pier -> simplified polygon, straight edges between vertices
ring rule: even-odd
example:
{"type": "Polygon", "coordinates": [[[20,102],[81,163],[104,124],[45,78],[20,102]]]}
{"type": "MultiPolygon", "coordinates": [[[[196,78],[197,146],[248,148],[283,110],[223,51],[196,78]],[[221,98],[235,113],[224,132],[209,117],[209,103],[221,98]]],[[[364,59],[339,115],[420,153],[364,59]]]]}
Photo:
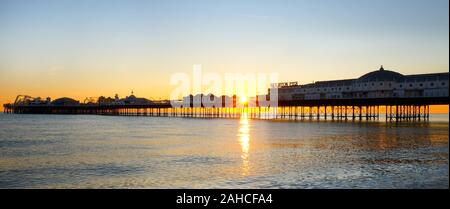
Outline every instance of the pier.
{"type": "Polygon", "coordinates": [[[343,99],[287,101],[279,101],[278,107],[260,106],[254,106],[250,107],[247,105],[228,107],[223,106],[219,107],[193,107],[192,105],[188,107],[172,107],[169,101],[161,102],[156,102],[152,104],[132,105],[87,105],[83,104],[77,105],[60,106],[52,105],[20,105],[8,104],[4,105],[4,113],[9,114],[71,114],[94,115],[129,116],[177,117],[208,118],[239,118],[245,113],[248,118],[257,119],[279,119],[302,120],[380,120],[380,115],[384,115],[385,121],[425,121],[429,119],[430,115],[430,105],[449,105],[448,97],[441,97],[432,99],[422,98],[390,98],[368,99],[343,99]]]}
{"type": "Polygon", "coordinates": [[[114,98],[100,96],[95,102],[88,98],[82,103],[70,98],[60,98],[55,100],[36,98],[24,95],[19,95],[13,104],[4,104],[4,112],[8,114],[83,114],[133,116],[181,117],[208,118],[240,118],[244,113],[248,118],[267,119],[282,119],[303,120],[307,119],[338,120],[379,120],[381,115],[388,121],[415,121],[428,120],[430,116],[430,105],[449,105],[449,72],[411,75],[404,75],[394,71],[386,70],[381,65],[380,69],[367,73],[356,79],[322,81],[301,85],[296,82],[289,82],[272,84],[266,95],[256,95],[251,98],[251,102],[245,97],[245,102],[240,102],[236,95],[230,96],[223,95],[218,97],[211,94],[201,94],[185,96],[181,101],[162,100],[158,101],[139,98],[132,94],[122,99],[116,94],[114,98]],[[269,106],[265,101],[270,100],[276,100],[276,105],[269,106]]]}

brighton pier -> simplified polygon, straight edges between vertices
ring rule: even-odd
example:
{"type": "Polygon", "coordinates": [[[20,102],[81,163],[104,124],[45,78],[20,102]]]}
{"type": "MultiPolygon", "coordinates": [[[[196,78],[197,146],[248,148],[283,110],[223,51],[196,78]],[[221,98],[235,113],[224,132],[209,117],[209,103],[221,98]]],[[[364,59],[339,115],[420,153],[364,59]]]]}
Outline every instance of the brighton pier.
{"type": "Polygon", "coordinates": [[[50,98],[44,99],[18,95],[14,103],[4,105],[4,113],[27,114],[85,114],[108,115],[137,116],[186,117],[217,118],[241,118],[245,113],[245,117],[261,119],[292,119],[297,120],[310,119],[353,120],[378,120],[383,113],[386,121],[415,121],[428,120],[430,116],[430,105],[448,105],[449,72],[438,73],[407,75],[384,69],[382,65],[379,70],[375,70],[355,79],[320,81],[303,85],[293,82],[273,84],[268,90],[267,94],[242,99],[236,96],[215,96],[211,94],[188,95],[179,101],[159,100],[150,100],[143,98],[138,98],[132,94],[122,99],[117,95],[113,98],[100,97],[96,99],[88,98],[82,103],[71,98],[60,98],[52,101],[50,98]]]}

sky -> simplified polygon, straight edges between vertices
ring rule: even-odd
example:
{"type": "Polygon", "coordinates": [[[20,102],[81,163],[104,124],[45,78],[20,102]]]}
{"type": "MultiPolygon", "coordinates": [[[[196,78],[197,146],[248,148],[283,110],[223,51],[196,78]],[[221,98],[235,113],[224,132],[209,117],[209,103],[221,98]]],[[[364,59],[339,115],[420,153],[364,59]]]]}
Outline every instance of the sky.
{"type": "Polygon", "coordinates": [[[201,64],[204,72],[230,73],[237,72],[278,72],[280,81],[296,81],[303,83],[321,80],[356,78],[383,65],[387,69],[406,74],[449,72],[449,0],[284,0],[226,0],[146,0],[0,0],[0,103],[12,102],[18,94],[55,98],[66,96],[82,100],[86,97],[113,96],[117,93],[122,97],[134,92],[137,96],[156,99],[167,98],[174,87],[169,82],[171,75],[180,72],[191,73],[193,64],[201,64]]]}

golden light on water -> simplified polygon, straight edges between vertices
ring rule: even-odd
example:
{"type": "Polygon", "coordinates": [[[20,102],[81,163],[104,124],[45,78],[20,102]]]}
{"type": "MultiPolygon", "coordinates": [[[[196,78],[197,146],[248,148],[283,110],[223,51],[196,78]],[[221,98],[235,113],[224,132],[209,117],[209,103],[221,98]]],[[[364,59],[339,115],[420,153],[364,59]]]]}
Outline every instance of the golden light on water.
{"type": "Polygon", "coordinates": [[[248,175],[250,166],[249,165],[249,160],[250,138],[250,131],[248,119],[247,114],[246,112],[243,112],[240,119],[240,124],[238,136],[239,136],[239,142],[241,147],[242,169],[242,175],[244,176],[248,175]]]}

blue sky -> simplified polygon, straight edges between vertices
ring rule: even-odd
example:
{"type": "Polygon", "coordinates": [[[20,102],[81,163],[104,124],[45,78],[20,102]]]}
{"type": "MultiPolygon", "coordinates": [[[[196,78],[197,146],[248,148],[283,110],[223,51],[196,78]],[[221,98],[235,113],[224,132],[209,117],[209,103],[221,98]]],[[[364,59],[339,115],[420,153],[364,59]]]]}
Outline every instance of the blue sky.
{"type": "Polygon", "coordinates": [[[307,82],[321,80],[357,77],[384,64],[386,68],[406,74],[448,71],[449,19],[449,0],[357,0],[237,1],[223,1],[215,0],[203,1],[163,0],[159,1],[69,0],[0,0],[0,97],[8,97],[19,92],[64,94],[81,95],[88,90],[97,89],[91,95],[112,95],[116,92],[127,92],[131,89],[136,89],[148,96],[154,95],[165,96],[169,90],[168,79],[173,72],[190,72],[192,64],[203,64],[204,71],[221,72],[279,72],[281,80],[307,82]],[[165,86],[159,91],[151,91],[155,86],[165,86]],[[57,91],[54,86],[65,86],[57,91]],[[98,85],[105,82],[112,85],[98,85]],[[32,83],[38,78],[39,84],[32,83]]]}

